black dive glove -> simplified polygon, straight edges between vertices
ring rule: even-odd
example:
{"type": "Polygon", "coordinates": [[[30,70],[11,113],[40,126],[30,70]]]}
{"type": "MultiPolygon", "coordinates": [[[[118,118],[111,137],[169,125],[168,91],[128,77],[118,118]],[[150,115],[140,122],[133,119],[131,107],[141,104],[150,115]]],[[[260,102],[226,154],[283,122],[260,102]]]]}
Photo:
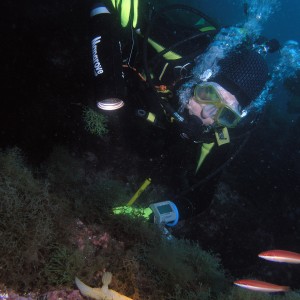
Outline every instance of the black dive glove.
{"type": "Polygon", "coordinates": [[[186,120],[180,123],[179,124],[179,129],[181,137],[185,138],[190,139],[195,142],[200,142],[205,128],[201,119],[196,116],[189,116],[186,120]]]}

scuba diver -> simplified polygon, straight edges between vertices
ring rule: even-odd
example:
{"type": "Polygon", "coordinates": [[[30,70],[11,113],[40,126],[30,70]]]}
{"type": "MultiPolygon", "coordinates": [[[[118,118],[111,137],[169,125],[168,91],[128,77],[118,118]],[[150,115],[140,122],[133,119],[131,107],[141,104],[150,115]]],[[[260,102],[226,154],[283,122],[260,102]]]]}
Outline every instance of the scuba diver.
{"type": "Polygon", "coordinates": [[[133,117],[147,121],[166,133],[171,144],[174,134],[189,143],[202,145],[196,168],[196,174],[202,165],[206,157],[216,145],[220,148],[229,143],[233,129],[239,125],[247,113],[247,108],[259,96],[269,78],[269,71],[265,56],[280,49],[279,43],[275,39],[270,40],[260,36],[253,40],[249,38],[250,33],[244,28],[222,28],[211,18],[194,8],[183,5],[172,5],[156,10],[148,2],[141,3],[137,0],[112,0],[105,3],[93,2],[90,12],[92,60],[95,85],[95,97],[91,106],[96,109],[110,113],[125,109],[133,117]]]}

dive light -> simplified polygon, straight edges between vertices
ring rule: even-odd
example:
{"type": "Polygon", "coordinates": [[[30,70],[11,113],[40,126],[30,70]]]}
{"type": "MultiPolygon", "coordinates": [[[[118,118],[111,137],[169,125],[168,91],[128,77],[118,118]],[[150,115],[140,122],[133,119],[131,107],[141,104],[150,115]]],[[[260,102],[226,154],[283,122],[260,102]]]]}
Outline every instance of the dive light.
{"type": "Polygon", "coordinates": [[[118,25],[114,17],[102,3],[95,2],[90,12],[91,28],[91,33],[90,37],[94,78],[95,94],[95,103],[91,106],[95,106],[102,110],[116,110],[124,106],[125,90],[124,74],[122,68],[122,56],[118,25]]]}

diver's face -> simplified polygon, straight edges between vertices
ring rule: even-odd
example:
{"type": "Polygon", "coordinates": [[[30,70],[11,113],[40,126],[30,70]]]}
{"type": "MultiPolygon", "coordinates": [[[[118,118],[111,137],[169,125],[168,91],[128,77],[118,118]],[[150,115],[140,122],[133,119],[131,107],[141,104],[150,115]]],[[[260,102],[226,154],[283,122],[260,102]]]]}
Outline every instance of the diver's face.
{"type": "Polygon", "coordinates": [[[205,104],[201,104],[195,101],[193,96],[189,101],[186,107],[187,107],[189,114],[192,115],[196,116],[201,119],[202,123],[206,126],[212,125],[214,122],[214,117],[217,112],[217,108],[213,105],[205,104]]]}
{"type": "MultiPolygon", "coordinates": [[[[208,126],[214,124],[216,115],[217,115],[218,109],[214,104],[206,104],[196,101],[195,96],[191,97],[186,107],[190,115],[192,115],[196,116],[201,119],[203,125],[208,126]]],[[[240,112],[240,107],[238,102],[235,96],[226,90],[222,87],[218,85],[218,92],[221,96],[221,100],[220,101],[235,111],[240,112]]]]}

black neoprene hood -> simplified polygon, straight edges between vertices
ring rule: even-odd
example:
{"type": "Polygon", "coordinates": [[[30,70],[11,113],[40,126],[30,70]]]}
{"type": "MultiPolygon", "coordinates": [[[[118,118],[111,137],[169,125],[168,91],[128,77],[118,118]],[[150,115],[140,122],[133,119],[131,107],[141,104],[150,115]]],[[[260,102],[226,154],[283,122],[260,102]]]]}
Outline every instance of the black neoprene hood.
{"type": "Polygon", "coordinates": [[[251,101],[256,99],[262,91],[268,79],[268,66],[266,60],[258,53],[252,50],[243,49],[232,53],[224,59],[219,62],[220,70],[212,81],[216,82],[235,96],[242,107],[249,105],[251,101]]]}

